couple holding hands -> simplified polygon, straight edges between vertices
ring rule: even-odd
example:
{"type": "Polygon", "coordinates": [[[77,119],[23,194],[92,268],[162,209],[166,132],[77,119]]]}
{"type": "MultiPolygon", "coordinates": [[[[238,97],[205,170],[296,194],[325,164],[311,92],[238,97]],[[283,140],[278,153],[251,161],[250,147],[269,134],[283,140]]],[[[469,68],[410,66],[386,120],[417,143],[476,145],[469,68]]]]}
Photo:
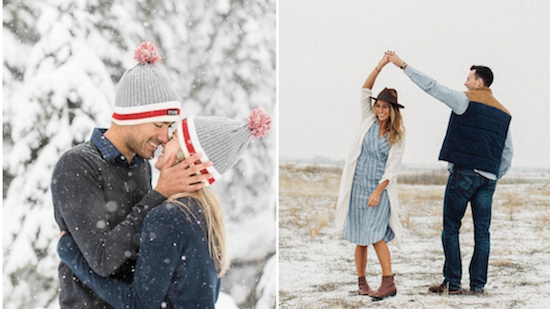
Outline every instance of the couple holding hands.
{"type": "Polygon", "coordinates": [[[90,140],[74,147],[62,155],[54,170],[51,186],[56,221],[61,231],[57,250],[62,261],[59,266],[60,292],[60,308],[213,308],[220,292],[220,280],[227,268],[224,220],[220,202],[208,188],[236,163],[251,140],[266,135],[270,129],[271,117],[260,109],[252,110],[246,123],[220,117],[194,117],[180,118],[181,104],[179,97],[168,77],[159,67],[160,58],[153,43],[144,42],[135,51],[136,66],[126,71],[117,86],[112,125],[107,129],[95,128],[90,140]],[[152,159],[158,147],[163,147],[155,166],[161,172],[155,188],[151,189],[152,171],[148,159],[152,159]]]}
{"type": "Polygon", "coordinates": [[[482,294],[486,283],[490,246],[489,226],[490,228],[492,198],[498,181],[510,169],[513,152],[510,130],[511,113],[493,97],[490,87],[493,80],[493,72],[485,66],[471,66],[465,84],[467,91],[457,91],[444,86],[405,62],[393,51],[388,50],[367,78],[362,88],[361,101],[361,120],[360,127],[347,158],[342,177],[335,220],[337,227],[342,228],[345,239],[356,244],[355,257],[360,295],[368,295],[377,301],[397,294],[391,262],[391,256],[387,243],[392,241],[398,249],[404,229],[399,221],[399,203],[397,189],[397,178],[405,146],[405,131],[400,110],[405,107],[399,102],[396,89],[384,88],[377,97],[372,97],[372,88],[379,73],[390,62],[399,67],[420,88],[449,107],[452,111],[439,159],[448,162],[449,175],[443,205],[443,222],[442,241],[445,258],[442,283],[428,288],[432,293],[464,294],[461,284],[462,268],[459,239],[459,229],[468,203],[471,204],[475,238],[474,253],[470,263],[470,293],[482,294]],[[373,245],[382,269],[382,282],[377,290],[372,290],[366,279],[367,251],[368,245],[373,245]]]}

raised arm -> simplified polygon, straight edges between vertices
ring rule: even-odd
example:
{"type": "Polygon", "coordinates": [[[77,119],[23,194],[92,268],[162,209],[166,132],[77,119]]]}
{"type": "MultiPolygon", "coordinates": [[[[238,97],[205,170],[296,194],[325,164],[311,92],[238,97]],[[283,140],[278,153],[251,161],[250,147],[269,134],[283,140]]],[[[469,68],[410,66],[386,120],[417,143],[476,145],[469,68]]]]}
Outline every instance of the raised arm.
{"type": "Polygon", "coordinates": [[[369,75],[364,83],[362,88],[371,89],[373,89],[372,88],[377,77],[385,65],[389,63],[389,58],[388,51],[384,56],[369,75]]]}
{"type": "Polygon", "coordinates": [[[378,75],[381,71],[384,66],[389,63],[387,52],[384,56],[375,67],[369,75],[363,85],[361,92],[361,109],[362,113],[361,114],[363,119],[367,119],[375,116],[371,105],[372,88],[376,79],[378,75]]]}
{"type": "Polygon", "coordinates": [[[414,83],[428,94],[450,107],[455,114],[460,115],[466,111],[469,105],[469,100],[465,92],[451,89],[449,87],[442,85],[429,76],[417,70],[402,60],[398,55],[393,52],[387,53],[390,62],[402,69],[405,73],[414,83]]]}

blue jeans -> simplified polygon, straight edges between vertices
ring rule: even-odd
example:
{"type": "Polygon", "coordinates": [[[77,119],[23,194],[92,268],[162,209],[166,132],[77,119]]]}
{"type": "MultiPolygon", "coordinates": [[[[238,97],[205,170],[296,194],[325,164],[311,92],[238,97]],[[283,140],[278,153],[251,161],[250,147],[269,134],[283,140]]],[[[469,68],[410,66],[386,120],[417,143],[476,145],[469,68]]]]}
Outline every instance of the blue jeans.
{"type": "Polygon", "coordinates": [[[491,208],[493,195],[497,181],[490,180],[476,173],[471,169],[455,167],[448,180],[445,194],[443,216],[443,225],[442,240],[445,257],[443,272],[446,282],[453,291],[461,288],[462,266],[459,239],[459,228],[469,201],[471,205],[474,228],[475,246],[469,269],[470,275],[470,289],[475,290],[482,290],[486,283],[490,246],[490,235],[489,231],[491,219],[491,208]]]}

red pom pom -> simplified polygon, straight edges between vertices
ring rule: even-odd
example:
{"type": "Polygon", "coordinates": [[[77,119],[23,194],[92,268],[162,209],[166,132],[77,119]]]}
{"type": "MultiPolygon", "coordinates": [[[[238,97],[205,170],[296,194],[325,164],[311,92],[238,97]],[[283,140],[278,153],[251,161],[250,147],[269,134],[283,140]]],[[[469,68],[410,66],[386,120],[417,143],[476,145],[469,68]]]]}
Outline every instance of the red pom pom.
{"type": "Polygon", "coordinates": [[[156,64],[160,62],[162,58],[158,53],[156,47],[153,43],[149,42],[143,42],[135,49],[134,54],[134,59],[138,61],[141,64],[145,64],[149,63],[152,64],[156,64]]]}
{"type": "Polygon", "coordinates": [[[248,125],[251,131],[251,134],[256,138],[258,138],[267,135],[271,127],[271,118],[269,114],[258,108],[252,111],[249,116],[249,123],[248,125]]]}

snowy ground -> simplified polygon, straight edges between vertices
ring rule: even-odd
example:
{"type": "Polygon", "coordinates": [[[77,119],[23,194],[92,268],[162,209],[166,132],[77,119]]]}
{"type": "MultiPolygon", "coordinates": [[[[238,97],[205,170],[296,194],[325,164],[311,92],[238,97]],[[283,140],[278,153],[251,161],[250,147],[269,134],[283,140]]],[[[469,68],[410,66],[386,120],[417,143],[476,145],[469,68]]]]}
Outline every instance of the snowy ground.
{"type": "MultiPolygon", "coordinates": [[[[328,171],[315,168],[293,168],[284,166],[280,168],[279,291],[279,308],[362,308],[366,307],[397,308],[550,308],[550,182],[520,184],[499,184],[494,197],[491,233],[491,251],[488,283],[482,296],[466,295],[456,296],[428,294],[427,290],[430,285],[442,283],[443,252],[440,241],[442,205],[444,185],[400,185],[401,221],[408,231],[402,242],[401,251],[390,245],[398,295],[379,302],[372,302],[370,298],[356,295],[357,279],[353,255],[355,246],[341,237],[341,231],[335,229],[333,222],[340,176],[337,171],[328,171]]],[[[463,287],[469,287],[468,267],[473,249],[473,227],[469,208],[464,219],[460,238],[463,257],[463,287]]],[[[381,279],[381,271],[374,249],[369,247],[368,255],[367,278],[373,288],[377,288],[381,279]]]]}

